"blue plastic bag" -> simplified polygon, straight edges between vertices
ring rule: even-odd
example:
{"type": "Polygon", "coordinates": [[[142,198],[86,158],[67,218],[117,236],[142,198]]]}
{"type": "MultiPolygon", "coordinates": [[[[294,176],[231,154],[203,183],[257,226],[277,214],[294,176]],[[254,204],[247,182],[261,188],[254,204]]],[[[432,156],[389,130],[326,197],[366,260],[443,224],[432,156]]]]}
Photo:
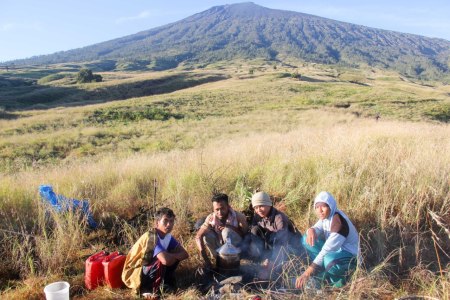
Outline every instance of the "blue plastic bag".
{"type": "Polygon", "coordinates": [[[75,211],[80,210],[83,216],[86,217],[89,227],[94,229],[98,226],[93,217],[91,212],[90,212],[88,200],[79,200],[71,198],[67,198],[64,196],[55,194],[51,185],[39,185],[39,192],[41,197],[45,202],[49,203],[54,210],[58,212],[65,212],[70,210],[75,211]]]}

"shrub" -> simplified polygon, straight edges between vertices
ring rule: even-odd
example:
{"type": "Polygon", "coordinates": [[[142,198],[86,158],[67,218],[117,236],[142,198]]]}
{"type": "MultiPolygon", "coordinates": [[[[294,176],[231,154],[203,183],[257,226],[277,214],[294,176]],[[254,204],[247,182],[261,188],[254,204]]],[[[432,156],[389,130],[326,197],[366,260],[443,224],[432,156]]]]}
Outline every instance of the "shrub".
{"type": "Polygon", "coordinates": [[[424,115],[429,118],[438,121],[442,122],[447,123],[450,121],[450,104],[445,104],[438,106],[428,109],[428,111],[425,111],[424,115]]]}
{"type": "Polygon", "coordinates": [[[178,114],[169,112],[159,108],[153,107],[146,107],[142,109],[123,108],[98,109],[93,112],[88,118],[90,123],[102,123],[115,121],[122,122],[137,121],[146,119],[151,120],[165,121],[171,118],[180,119],[184,117],[182,114],[178,114]]]}
{"type": "Polygon", "coordinates": [[[300,80],[301,78],[301,74],[300,74],[297,72],[293,73],[291,75],[292,78],[300,80]]]}
{"type": "Polygon", "coordinates": [[[92,70],[86,68],[82,68],[78,73],[76,78],[78,83],[88,83],[93,81],[97,82],[101,82],[102,80],[102,76],[97,74],[93,75],[92,70]]]}
{"type": "Polygon", "coordinates": [[[284,72],[276,74],[276,78],[286,78],[291,77],[291,74],[287,72],[284,72]]]}

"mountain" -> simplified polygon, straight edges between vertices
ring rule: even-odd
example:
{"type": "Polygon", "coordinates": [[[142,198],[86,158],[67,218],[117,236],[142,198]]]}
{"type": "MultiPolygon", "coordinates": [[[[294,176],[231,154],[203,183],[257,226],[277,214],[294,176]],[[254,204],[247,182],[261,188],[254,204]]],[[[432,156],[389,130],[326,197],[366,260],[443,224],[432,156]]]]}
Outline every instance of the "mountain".
{"type": "Polygon", "coordinates": [[[106,65],[113,69],[127,61],[135,68],[151,68],[156,70],[176,67],[180,62],[189,62],[206,64],[220,60],[261,58],[272,60],[282,60],[288,56],[312,62],[352,66],[365,65],[394,69],[406,75],[425,78],[442,76],[449,73],[450,41],[367,27],[333,20],[297,12],[270,9],[249,2],[237,4],[217,6],[174,23],[82,48],[14,61],[15,64],[49,64],[65,62],[82,62],[98,60],[109,61],[106,65]]]}

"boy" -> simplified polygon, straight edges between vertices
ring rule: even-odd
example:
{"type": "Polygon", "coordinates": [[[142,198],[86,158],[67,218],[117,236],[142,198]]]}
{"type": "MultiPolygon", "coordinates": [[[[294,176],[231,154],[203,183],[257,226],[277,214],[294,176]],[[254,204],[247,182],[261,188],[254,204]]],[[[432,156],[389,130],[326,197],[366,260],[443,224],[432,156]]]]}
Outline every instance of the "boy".
{"type": "Polygon", "coordinates": [[[155,227],[144,234],[139,239],[133,246],[127,256],[122,274],[122,281],[129,287],[142,294],[148,294],[157,293],[162,282],[170,287],[174,287],[175,283],[174,274],[179,262],[188,258],[188,253],[182,246],[170,233],[173,229],[175,218],[174,212],[168,208],[160,208],[155,215],[155,227]]]}

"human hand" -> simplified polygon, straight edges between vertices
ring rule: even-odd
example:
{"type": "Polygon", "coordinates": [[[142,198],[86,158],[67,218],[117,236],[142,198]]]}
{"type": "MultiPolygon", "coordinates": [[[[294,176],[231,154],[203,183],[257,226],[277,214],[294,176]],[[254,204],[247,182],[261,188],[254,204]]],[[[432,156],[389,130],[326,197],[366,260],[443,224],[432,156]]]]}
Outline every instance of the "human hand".
{"type": "Polygon", "coordinates": [[[226,219],[225,221],[223,221],[219,220],[216,225],[216,228],[220,231],[221,231],[225,228],[227,227],[226,219]]]}
{"type": "Polygon", "coordinates": [[[314,272],[314,268],[313,266],[309,266],[301,276],[297,277],[296,282],[295,284],[296,288],[302,288],[306,283],[310,277],[313,273],[314,272]]]}
{"type": "Polygon", "coordinates": [[[303,287],[306,283],[308,280],[310,276],[308,273],[304,272],[302,275],[296,278],[295,287],[299,289],[303,287]]]}
{"type": "Polygon", "coordinates": [[[317,239],[315,230],[313,228],[309,228],[307,231],[306,243],[310,246],[312,246],[313,247],[315,243],[316,238],[317,239]]]}

